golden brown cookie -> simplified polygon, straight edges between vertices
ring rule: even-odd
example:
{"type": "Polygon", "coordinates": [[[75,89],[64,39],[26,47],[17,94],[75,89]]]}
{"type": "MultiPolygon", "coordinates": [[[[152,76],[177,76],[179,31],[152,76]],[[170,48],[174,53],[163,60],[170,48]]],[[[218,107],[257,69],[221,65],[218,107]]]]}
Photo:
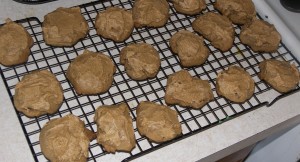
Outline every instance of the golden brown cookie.
{"type": "Polygon", "coordinates": [[[235,66],[230,66],[228,69],[219,73],[216,80],[216,85],[217,93],[222,96],[234,102],[241,103],[245,102],[247,100],[252,97],[254,92],[255,88],[254,80],[251,77],[248,72],[246,72],[243,68],[235,66]]]}
{"type": "Polygon", "coordinates": [[[283,93],[287,92],[294,89],[299,83],[300,78],[299,73],[299,71],[295,65],[285,61],[281,61],[273,59],[269,59],[264,61],[259,64],[260,71],[259,75],[260,79],[264,80],[265,81],[275,89],[280,92],[283,93]]]}
{"type": "Polygon", "coordinates": [[[67,78],[72,84],[75,89],[77,94],[88,95],[92,95],[106,92],[111,87],[113,80],[113,76],[116,70],[115,66],[111,59],[107,56],[99,52],[93,52],[85,50],[83,54],[75,58],[70,64],[67,70],[67,78]]]}
{"type": "Polygon", "coordinates": [[[147,101],[143,101],[138,105],[137,110],[137,126],[139,133],[143,136],[145,136],[150,140],[157,143],[168,141],[182,134],[182,131],[181,126],[177,117],[178,115],[176,111],[171,109],[169,107],[151,102],[147,101]]]}
{"type": "Polygon", "coordinates": [[[134,26],[138,28],[147,26],[148,27],[160,27],[164,26],[167,22],[169,18],[169,5],[167,1],[165,0],[135,0],[135,2],[133,8],[133,16],[134,26]]]}
{"type": "Polygon", "coordinates": [[[96,134],[85,127],[84,122],[77,117],[73,115],[68,115],[62,118],[54,119],[50,120],[41,130],[39,139],[42,152],[47,159],[53,162],[87,162],[89,142],[90,141],[96,138],[96,134]]]}
{"type": "Polygon", "coordinates": [[[206,80],[202,80],[191,76],[188,71],[184,70],[182,70],[173,74],[172,74],[168,77],[165,98],[166,103],[171,105],[176,104],[181,105],[179,106],[189,107],[197,109],[203,108],[202,107],[214,98],[209,82],[206,80]]]}
{"type": "Polygon", "coordinates": [[[262,20],[253,20],[252,22],[243,26],[240,35],[241,42],[251,47],[252,50],[256,52],[275,52],[278,48],[279,44],[281,40],[281,36],[280,35],[274,26],[262,20]]]}
{"type": "Polygon", "coordinates": [[[192,26],[195,31],[198,32],[204,36],[204,38],[208,39],[214,47],[224,52],[229,50],[232,47],[234,39],[234,29],[232,24],[230,20],[226,17],[216,13],[210,12],[200,16],[193,21],[192,26]]]}
{"type": "Polygon", "coordinates": [[[17,110],[20,111],[29,117],[37,117],[46,114],[52,114],[58,111],[62,103],[63,99],[63,91],[61,86],[59,82],[56,78],[54,74],[53,74],[47,70],[40,70],[38,71],[34,71],[24,76],[18,84],[16,85],[14,99],[14,104],[17,110]]]}
{"type": "Polygon", "coordinates": [[[72,46],[87,35],[89,28],[88,24],[84,17],[81,14],[80,8],[78,7],[68,8],[64,8],[60,7],[54,11],[45,15],[43,24],[42,25],[43,34],[45,41],[46,44],[53,46],[72,46]]]}
{"type": "Polygon", "coordinates": [[[182,66],[187,67],[197,66],[203,64],[207,59],[209,55],[209,52],[207,48],[204,44],[203,42],[203,38],[187,30],[181,30],[172,36],[170,40],[170,46],[172,51],[179,56],[180,62],[182,66]]]}
{"type": "Polygon", "coordinates": [[[104,105],[97,108],[94,119],[97,125],[97,139],[98,143],[102,145],[104,147],[105,151],[113,153],[117,151],[122,151],[129,152],[134,148],[136,144],[133,126],[132,124],[132,120],[129,113],[129,108],[126,103],[121,103],[121,104],[109,106],[104,105]]]}
{"type": "Polygon", "coordinates": [[[4,65],[5,66],[10,66],[25,63],[28,59],[30,52],[30,48],[31,48],[33,44],[33,40],[29,33],[28,33],[24,27],[14,22],[9,19],[7,19],[5,24],[4,25],[0,27],[0,64],[4,65]]]}
{"type": "Polygon", "coordinates": [[[206,8],[206,5],[205,0],[174,0],[170,2],[172,2],[176,11],[183,14],[190,15],[194,15],[199,13],[206,8]]]}
{"type": "Polygon", "coordinates": [[[97,31],[97,34],[105,38],[110,39],[116,42],[121,42],[127,39],[131,34],[133,30],[134,26],[132,15],[131,11],[127,11],[123,9],[116,7],[111,7],[106,10],[100,13],[96,16],[95,27],[97,31]]]}
{"type": "Polygon", "coordinates": [[[143,80],[155,77],[157,74],[159,70],[160,66],[160,60],[159,55],[155,48],[149,44],[143,43],[136,43],[138,44],[133,44],[129,45],[121,50],[120,55],[120,63],[124,65],[125,65],[126,72],[130,78],[131,78],[135,80],[143,80]]]}
{"type": "Polygon", "coordinates": [[[245,24],[250,22],[255,18],[256,14],[254,3],[253,4],[252,0],[217,0],[215,4],[214,3],[214,7],[218,10],[224,15],[228,17],[233,23],[238,24],[245,24]]]}

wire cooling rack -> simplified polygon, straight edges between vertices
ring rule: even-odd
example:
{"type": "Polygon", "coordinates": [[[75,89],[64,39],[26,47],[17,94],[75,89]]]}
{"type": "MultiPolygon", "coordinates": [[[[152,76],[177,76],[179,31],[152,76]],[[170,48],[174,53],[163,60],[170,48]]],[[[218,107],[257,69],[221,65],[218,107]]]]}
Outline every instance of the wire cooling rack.
{"type": "MultiPolygon", "coordinates": [[[[130,153],[125,153],[107,154],[100,145],[97,144],[95,140],[91,142],[89,149],[89,161],[106,161],[114,159],[127,161],[194,134],[200,132],[233,118],[262,106],[270,104],[280,98],[288,95],[299,90],[298,85],[295,90],[287,94],[282,95],[275,93],[273,89],[259,79],[257,75],[259,71],[258,66],[259,62],[272,58],[280,60],[285,60],[295,64],[299,68],[299,63],[289,50],[281,43],[279,49],[273,53],[255,53],[241,43],[238,36],[241,30],[240,26],[234,26],[235,30],[235,39],[234,44],[231,50],[227,52],[221,52],[213,47],[209,42],[205,40],[205,44],[209,49],[211,54],[205,64],[200,66],[186,69],[194,76],[203,79],[209,80],[214,94],[214,100],[209,103],[200,110],[196,110],[174,106],[170,107],[178,112],[183,131],[183,135],[171,141],[160,144],[152,143],[144,137],[139,136],[136,126],[136,108],[139,102],[147,100],[162,104],[165,104],[164,97],[166,84],[168,75],[183,69],[180,65],[177,57],[170,52],[169,41],[170,37],[179,30],[186,29],[192,31],[191,23],[195,18],[195,16],[187,16],[176,13],[171,4],[170,12],[171,16],[168,22],[164,27],[158,28],[147,28],[135,29],[129,39],[122,43],[116,43],[98,36],[96,33],[94,24],[97,13],[103,11],[108,7],[112,6],[116,6],[128,9],[132,8],[134,1],[126,0],[114,0],[110,1],[99,1],[86,4],[80,5],[82,13],[88,22],[90,31],[88,35],[74,46],[69,48],[60,48],[47,46],[43,39],[41,26],[41,22],[36,18],[29,18],[17,21],[24,26],[34,39],[34,45],[31,50],[31,54],[27,63],[25,64],[12,67],[5,67],[1,66],[1,75],[8,92],[12,101],[15,90],[15,86],[25,74],[38,69],[47,69],[54,73],[62,85],[64,93],[64,101],[61,107],[57,113],[52,115],[46,115],[36,118],[28,118],[21,113],[16,112],[31,150],[34,157],[35,161],[48,161],[41,152],[39,142],[39,134],[43,125],[51,119],[58,118],[71,113],[78,116],[86,123],[86,127],[96,132],[96,125],[93,120],[95,110],[98,106],[116,104],[121,102],[125,102],[129,105],[133,123],[137,144],[134,150],[130,153]],[[66,71],[70,62],[79,55],[83,53],[84,49],[88,49],[92,51],[100,51],[111,57],[117,68],[113,84],[107,93],[91,96],[78,96],[66,78],[66,71]],[[155,78],[144,81],[134,81],[129,78],[120,62],[119,54],[121,49],[131,43],[137,43],[139,42],[145,42],[153,45],[159,52],[161,60],[161,67],[159,73],[155,78]],[[217,95],[215,85],[217,73],[232,65],[236,65],[244,68],[252,77],[255,81],[255,92],[252,98],[243,104],[235,104],[217,95]],[[272,95],[272,100],[267,100],[266,97],[272,95]]],[[[213,7],[213,1],[207,1],[207,8],[203,13],[210,11],[217,12],[213,7]]]]}

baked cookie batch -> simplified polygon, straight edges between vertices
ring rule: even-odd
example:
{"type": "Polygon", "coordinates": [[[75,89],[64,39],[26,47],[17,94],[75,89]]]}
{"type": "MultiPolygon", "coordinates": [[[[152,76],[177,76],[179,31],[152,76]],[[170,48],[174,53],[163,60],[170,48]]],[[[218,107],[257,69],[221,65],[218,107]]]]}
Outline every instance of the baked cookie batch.
{"type": "MultiPolygon", "coordinates": [[[[204,42],[203,36],[217,49],[223,52],[230,50],[235,39],[233,24],[243,25],[240,34],[240,41],[256,52],[273,52],[277,50],[281,37],[273,25],[261,20],[256,19],[255,6],[251,0],[217,0],[214,6],[222,14],[211,12],[200,14],[192,23],[192,27],[199,35],[187,30],[182,30],[173,34],[169,41],[170,49],[174,55],[178,55],[182,67],[189,67],[200,66],[205,63],[209,55],[209,51],[204,42]]],[[[51,161],[87,161],[89,141],[97,138],[98,143],[102,145],[107,152],[125,151],[129,152],[135,147],[136,143],[130,109],[126,103],[115,105],[103,105],[96,109],[94,120],[97,125],[97,134],[85,128],[83,121],[74,115],[70,115],[57,119],[50,120],[42,129],[40,135],[40,143],[43,154],[51,161]]],[[[97,14],[95,21],[95,28],[99,36],[118,42],[122,42],[129,38],[134,28],[151,27],[163,27],[169,19],[169,3],[165,0],[135,0],[132,11],[116,7],[110,7],[97,14]]],[[[47,70],[38,70],[25,75],[15,88],[14,103],[16,109],[29,117],[38,117],[45,114],[52,114],[58,111],[63,101],[63,89],[53,73],[47,70]]],[[[103,53],[86,50],[69,64],[66,75],[78,95],[95,95],[107,92],[113,83],[113,76],[116,71],[116,65],[110,57],[103,53]]],[[[60,8],[46,15],[42,27],[45,43],[51,46],[66,47],[75,45],[78,41],[86,36],[89,30],[88,23],[81,14],[79,6],[72,8],[60,8]]],[[[177,112],[169,107],[148,101],[143,101],[137,107],[137,115],[136,119],[138,132],[153,142],[160,143],[173,139],[181,135],[182,131],[177,112]]],[[[178,105],[189,108],[200,109],[215,98],[214,97],[209,81],[194,77],[186,70],[181,70],[168,76],[165,94],[165,104],[170,105],[178,105]]],[[[128,44],[120,52],[120,61],[130,79],[138,81],[154,78],[159,71],[161,63],[159,53],[151,44],[143,43],[128,44]]],[[[8,19],[4,26],[0,27],[0,63],[5,66],[11,66],[21,64],[27,61],[33,41],[28,32],[20,25],[8,19]]],[[[252,97],[255,89],[255,82],[247,71],[237,66],[231,66],[218,74],[216,80],[216,93],[235,103],[243,103],[252,97]]],[[[298,84],[300,79],[297,67],[285,61],[271,59],[263,61],[259,65],[260,70],[259,77],[278,91],[284,93],[294,89],[298,84]]],[[[172,0],[173,6],[178,13],[189,15],[196,15],[206,8],[205,0],[172,0]]]]}

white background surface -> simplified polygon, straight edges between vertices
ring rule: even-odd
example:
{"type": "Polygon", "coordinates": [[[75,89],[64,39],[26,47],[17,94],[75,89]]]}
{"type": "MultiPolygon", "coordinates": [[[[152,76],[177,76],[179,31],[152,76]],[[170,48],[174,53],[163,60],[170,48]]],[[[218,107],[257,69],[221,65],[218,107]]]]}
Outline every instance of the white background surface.
{"type": "MultiPolygon", "coordinates": [[[[300,98],[300,94],[298,93],[286,99],[281,100],[270,108],[262,108],[227,122],[223,124],[166,147],[141,158],[135,161],[195,161],[200,158],[204,158],[214,153],[214,155],[205,160],[212,161],[226,155],[236,151],[279,130],[290,126],[294,123],[298,122],[300,113],[298,102],[300,98]],[[288,122],[284,122],[290,119],[294,119],[288,122]]],[[[0,161],[32,161],[32,156],[22,131],[13,108],[7,95],[1,78],[0,85],[0,143],[0,161]]],[[[32,16],[36,16],[42,21],[45,14],[52,11],[57,8],[62,6],[67,7],[89,2],[88,0],[60,0],[56,2],[34,6],[30,6],[16,3],[11,0],[1,0],[0,5],[0,23],[3,23],[6,18],[9,17],[14,20],[32,16]]],[[[262,161],[268,161],[267,157],[273,157],[272,161],[287,160],[292,160],[297,158],[295,157],[288,159],[282,156],[282,151],[267,149],[257,149],[254,154],[250,156],[247,162],[262,161]],[[282,159],[277,158],[278,156],[282,159]]],[[[283,148],[287,150],[295,149],[295,147],[288,147],[298,143],[300,139],[289,136],[283,139],[284,142],[276,145],[267,141],[268,145],[262,147],[267,148],[283,148]],[[282,145],[287,143],[287,147],[282,145]]],[[[294,134],[299,135],[299,126],[295,129],[291,130],[294,134]]],[[[112,160],[113,155],[111,155],[106,160],[112,160]]],[[[113,159],[117,161],[119,159],[113,159]]]]}
{"type": "MultiPolygon", "coordinates": [[[[254,149],[251,154],[245,162],[256,162],[260,161],[265,162],[295,162],[300,159],[300,125],[290,129],[284,130],[260,142],[254,149]]],[[[282,32],[285,37],[284,39],[290,43],[292,47],[299,46],[300,34],[300,30],[299,26],[300,22],[300,13],[291,12],[287,10],[280,4],[279,0],[266,0],[267,4],[270,6],[271,12],[265,15],[272,19],[275,13],[285,25],[287,28],[292,30],[292,33],[296,33],[296,35],[292,35],[286,36],[287,32],[282,32]],[[270,13],[273,11],[274,13],[270,13]]],[[[295,49],[294,53],[298,54],[300,53],[299,49],[295,49]]],[[[266,11],[261,5],[261,12],[266,11]]],[[[284,26],[282,31],[286,30],[284,26]]],[[[300,108],[300,103],[298,107],[300,108]]]]}
{"type": "Polygon", "coordinates": [[[251,154],[246,161],[247,162],[295,162],[299,160],[300,160],[300,125],[297,126],[291,129],[285,130],[281,132],[271,136],[257,144],[257,145],[253,150],[251,154]]]}

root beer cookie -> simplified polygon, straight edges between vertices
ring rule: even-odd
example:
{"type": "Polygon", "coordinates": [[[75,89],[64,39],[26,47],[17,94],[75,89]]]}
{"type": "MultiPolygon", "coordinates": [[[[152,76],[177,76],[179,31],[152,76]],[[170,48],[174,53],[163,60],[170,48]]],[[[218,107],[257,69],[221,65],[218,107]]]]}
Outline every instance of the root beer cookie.
{"type": "Polygon", "coordinates": [[[214,3],[214,7],[218,10],[224,15],[228,17],[233,23],[242,25],[251,22],[254,18],[255,20],[256,13],[254,3],[253,4],[252,0],[217,0],[215,4],[214,3]]]}
{"type": "Polygon", "coordinates": [[[195,109],[199,109],[201,108],[210,101],[214,98],[209,82],[206,80],[202,80],[191,76],[188,71],[184,70],[182,70],[173,74],[172,74],[168,77],[165,98],[166,103],[169,104],[174,105],[172,104],[177,104],[184,107],[190,107],[195,109]]]}
{"type": "Polygon", "coordinates": [[[160,61],[159,55],[155,48],[149,44],[143,43],[136,43],[138,44],[133,44],[129,45],[121,50],[120,55],[120,62],[125,66],[126,72],[130,78],[134,79],[135,80],[143,80],[155,77],[157,74],[159,70],[161,62],[160,61]]]}
{"type": "Polygon", "coordinates": [[[170,2],[172,2],[176,11],[183,14],[190,15],[194,15],[199,13],[206,8],[206,5],[205,0],[174,0],[170,2]]]}
{"type": "Polygon", "coordinates": [[[265,81],[275,89],[280,92],[283,93],[287,92],[294,89],[299,83],[299,79],[300,79],[299,75],[299,71],[295,65],[285,61],[281,61],[273,59],[269,59],[264,61],[259,64],[260,71],[259,75],[260,79],[264,80],[265,81]]]}
{"type": "Polygon", "coordinates": [[[231,21],[226,17],[216,13],[210,12],[209,12],[202,15],[200,16],[193,21],[192,26],[195,31],[198,32],[204,36],[204,38],[208,39],[214,47],[224,52],[229,50],[232,47],[234,39],[234,30],[231,21]]]}
{"type": "Polygon", "coordinates": [[[53,46],[72,46],[77,43],[80,39],[84,38],[87,34],[89,29],[87,22],[83,16],[81,14],[80,8],[78,7],[68,8],[64,8],[60,7],[54,11],[45,15],[43,25],[42,23],[42,28],[44,39],[46,44],[53,46]]]}
{"type": "Polygon", "coordinates": [[[102,145],[104,147],[105,151],[114,153],[116,151],[122,151],[129,152],[134,148],[136,143],[135,139],[134,130],[132,124],[132,120],[129,113],[129,108],[126,103],[120,103],[122,104],[108,106],[104,105],[97,108],[94,119],[97,125],[97,139],[98,143],[102,145]]]}
{"type": "Polygon", "coordinates": [[[52,114],[56,112],[60,107],[62,103],[63,99],[63,91],[61,86],[59,82],[56,78],[54,74],[53,74],[47,70],[41,70],[37,71],[34,71],[24,76],[20,82],[16,85],[14,99],[14,104],[17,110],[24,113],[27,117],[37,117],[46,114],[52,114]]]}
{"type": "Polygon", "coordinates": [[[133,8],[133,19],[135,27],[139,28],[142,27],[160,27],[164,26],[167,22],[169,18],[169,5],[167,1],[165,0],[135,0],[133,8]]]}
{"type": "Polygon", "coordinates": [[[240,38],[242,43],[248,45],[253,51],[258,52],[275,52],[278,48],[279,44],[281,40],[281,37],[279,33],[274,26],[262,20],[255,20],[250,23],[243,26],[240,34],[240,38]]]}
{"type": "Polygon", "coordinates": [[[92,95],[106,92],[111,87],[113,80],[113,76],[116,70],[116,68],[110,57],[107,56],[101,53],[92,52],[87,50],[85,50],[83,54],[75,58],[70,64],[67,70],[67,77],[75,89],[77,94],[88,95],[92,95]]]}
{"type": "Polygon", "coordinates": [[[169,107],[162,105],[147,101],[143,101],[138,105],[137,110],[137,126],[139,133],[143,136],[145,136],[150,140],[154,142],[159,143],[171,140],[180,135],[181,135],[182,131],[181,126],[177,117],[178,115],[176,111],[169,108],[169,107]]]}
{"type": "Polygon", "coordinates": [[[97,31],[97,34],[105,38],[110,39],[116,42],[121,42],[127,39],[131,34],[133,30],[134,26],[132,15],[131,11],[127,11],[123,9],[116,7],[111,7],[106,10],[100,13],[96,16],[95,26],[97,31]]]}
{"type": "Polygon", "coordinates": [[[82,121],[77,117],[73,115],[68,115],[62,118],[54,119],[50,120],[42,129],[39,138],[41,149],[42,152],[47,159],[54,162],[86,162],[88,157],[88,149],[90,141],[96,138],[96,134],[86,128],[83,121],[82,121]]]}
{"type": "Polygon", "coordinates": [[[209,52],[207,48],[204,44],[203,42],[203,38],[191,32],[186,30],[182,30],[173,35],[170,40],[170,46],[172,51],[179,56],[181,66],[188,67],[197,66],[203,64],[207,59],[209,55],[209,52]]]}
{"type": "Polygon", "coordinates": [[[222,96],[234,102],[241,103],[245,102],[247,100],[252,97],[254,92],[255,88],[254,80],[251,77],[248,72],[246,72],[243,68],[235,66],[230,66],[227,70],[220,72],[217,77],[216,83],[217,93],[222,96]]]}
{"type": "Polygon", "coordinates": [[[5,66],[9,66],[21,64],[26,62],[28,59],[30,52],[30,48],[31,48],[33,44],[33,40],[29,33],[28,33],[24,27],[14,22],[9,19],[7,19],[5,24],[4,25],[0,27],[0,64],[4,65],[5,66]]]}

